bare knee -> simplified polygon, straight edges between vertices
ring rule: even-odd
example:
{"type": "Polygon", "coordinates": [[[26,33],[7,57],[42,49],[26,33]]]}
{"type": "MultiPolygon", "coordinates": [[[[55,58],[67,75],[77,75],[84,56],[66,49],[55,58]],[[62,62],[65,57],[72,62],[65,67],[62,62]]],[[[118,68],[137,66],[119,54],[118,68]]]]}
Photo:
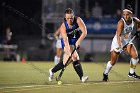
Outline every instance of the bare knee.
{"type": "Polygon", "coordinates": [[[118,54],[113,51],[111,53],[111,59],[110,63],[111,65],[115,65],[116,61],[117,62],[119,55],[120,54],[118,54]]]}
{"type": "Polygon", "coordinates": [[[111,60],[110,63],[113,67],[115,65],[117,61],[115,60],[111,60]]]}

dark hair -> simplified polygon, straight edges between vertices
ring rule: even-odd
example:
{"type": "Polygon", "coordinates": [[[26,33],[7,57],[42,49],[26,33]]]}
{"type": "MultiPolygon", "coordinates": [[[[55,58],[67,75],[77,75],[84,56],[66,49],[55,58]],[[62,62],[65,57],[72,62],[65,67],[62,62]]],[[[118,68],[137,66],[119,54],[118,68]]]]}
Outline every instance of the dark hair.
{"type": "Polygon", "coordinates": [[[73,13],[74,14],[73,10],[71,8],[67,8],[65,11],[65,14],[69,14],[73,13]]]}
{"type": "Polygon", "coordinates": [[[129,11],[133,12],[133,10],[130,4],[127,4],[125,8],[126,9],[131,10],[129,11]]]}

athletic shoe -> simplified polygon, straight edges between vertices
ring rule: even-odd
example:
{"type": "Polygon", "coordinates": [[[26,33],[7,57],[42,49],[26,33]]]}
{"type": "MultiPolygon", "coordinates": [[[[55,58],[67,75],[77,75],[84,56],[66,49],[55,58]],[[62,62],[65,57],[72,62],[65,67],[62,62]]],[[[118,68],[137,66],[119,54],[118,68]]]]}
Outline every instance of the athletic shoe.
{"type": "Polygon", "coordinates": [[[108,75],[107,75],[103,73],[103,81],[107,82],[108,80],[108,75]]]}
{"type": "Polygon", "coordinates": [[[82,81],[84,83],[88,80],[88,76],[82,76],[81,82],[82,81]]]}
{"type": "Polygon", "coordinates": [[[140,76],[136,75],[135,71],[132,75],[129,71],[128,77],[136,79],[140,79],[140,76]]]}
{"type": "Polygon", "coordinates": [[[52,67],[50,70],[49,68],[49,77],[48,78],[50,82],[52,81],[54,74],[52,71],[52,67]]]}

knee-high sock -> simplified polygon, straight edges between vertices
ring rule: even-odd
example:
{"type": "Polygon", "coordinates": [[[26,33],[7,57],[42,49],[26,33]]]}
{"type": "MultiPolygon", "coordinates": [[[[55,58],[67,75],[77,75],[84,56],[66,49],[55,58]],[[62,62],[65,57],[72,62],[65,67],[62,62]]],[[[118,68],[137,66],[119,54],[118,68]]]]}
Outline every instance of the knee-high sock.
{"type": "Polygon", "coordinates": [[[139,60],[138,58],[136,59],[131,58],[130,63],[130,72],[132,75],[135,71],[136,66],[139,60]]]}
{"type": "Polygon", "coordinates": [[[60,57],[56,56],[54,58],[54,65],[57,65],[59,63],[60,59],[60,57]]]}
{"type": "Polygon", "coordinates": [[[104,72],[104,74],[108,75],[108,74],[112,68],[112,66],[109,60],[106,67],[106,68],[104,72]]]}
{"type": "Polygon", "coordinates": [[[79,61],[78,60],[73,62],[73,66],[80,79],[82,79],[83,74],[83,70],[81,65],[79,61]]]}
{"type": "Polygon", "coordinates": [[[55,66],[54,67],[52,70],[53,74],[54,73],[58,71],[63,68],[64,68],[63,62],[60,62],[55,66]]]}

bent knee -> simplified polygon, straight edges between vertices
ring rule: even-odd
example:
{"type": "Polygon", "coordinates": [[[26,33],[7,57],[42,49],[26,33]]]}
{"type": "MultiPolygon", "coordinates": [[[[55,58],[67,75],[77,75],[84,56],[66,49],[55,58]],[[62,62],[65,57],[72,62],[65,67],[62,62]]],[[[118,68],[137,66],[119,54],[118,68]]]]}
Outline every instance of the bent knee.
{"type": "Polygon", "coordinates": [[[115,65],[117,61],[110,61],[110,63],[113,67],[115,65]]]}

